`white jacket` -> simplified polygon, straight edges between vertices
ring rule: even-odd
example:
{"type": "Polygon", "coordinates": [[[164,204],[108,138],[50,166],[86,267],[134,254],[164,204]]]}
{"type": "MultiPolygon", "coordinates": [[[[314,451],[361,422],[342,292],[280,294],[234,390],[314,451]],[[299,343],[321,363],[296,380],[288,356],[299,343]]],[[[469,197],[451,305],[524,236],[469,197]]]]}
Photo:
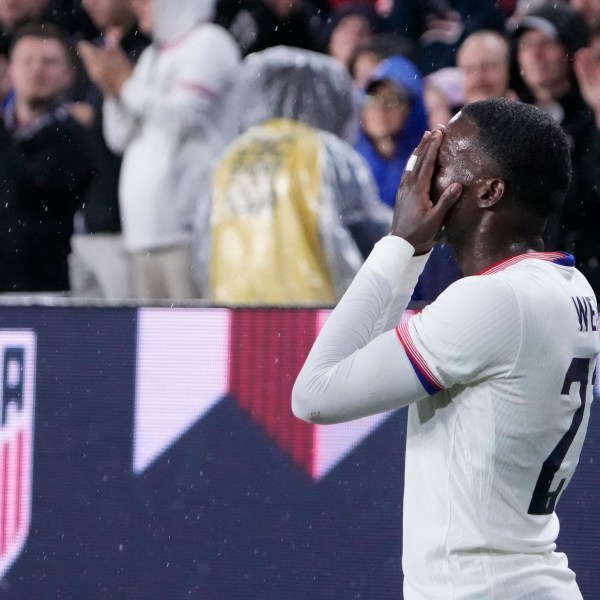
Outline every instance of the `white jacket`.
{"type": "Polygon", "coordinates": [[[240,58],[238,48],[230,34],[223,28],[204,21],[211,17],[214,3],[195,0],[155,0],[156,21],[153,44],[142,53],[132,76],[125,84],[118,99],[107,98],[104,105],[104,132],[108,145],[113,151],[124,154],[119,183],[119,194],[124,240],[127,249],[140,251],[186,243],[190,240],[194,213],[199,192],[209,179],[212,160],[225,143],[219,126],[225,97],[228,91],[234,69],[240,58]]]}

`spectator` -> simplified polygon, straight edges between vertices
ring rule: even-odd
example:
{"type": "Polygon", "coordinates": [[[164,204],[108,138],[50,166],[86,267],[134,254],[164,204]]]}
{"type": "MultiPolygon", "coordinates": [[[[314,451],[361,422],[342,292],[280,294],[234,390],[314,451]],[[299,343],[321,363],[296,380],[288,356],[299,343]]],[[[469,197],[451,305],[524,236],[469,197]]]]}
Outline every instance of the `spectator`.
{"type": "Polygon", "coordinates": [[[424,79],[425,87],[424,98],[428,116],[429,129],[439,128],[439,125],[446,125],[450,120],[460,109],[464,104],[464,75],[461,69],[457,67],[445,67],[427,75],[424,79]]]}
{"type": "Polygon", "coordinates": [[[574,70],[583,96],[586,102],[593,112],[596,129],[596,134],[600,129],[600,31],[593,38],[590,47],[583,48],[577,51],[574,62],[574,70]]]}
{"type": "MultiPolygon", "coordinates": [[[[516,28],[514,33],[517,43],[517,61],[520,77],[517,81],[517,93],[522,100],[533,103],[552,114],[565,126],[565,120],[568,128],[570,119],[577,119],[578,114],[583,106],[572,67],[572,62],[575,52],[589,42],[589,31],[583,18],[568,6],[558,4],[554,6],[547,5],[524,16],[516,28]]],[[[585,120],[589,120],[589,111],[585,120]]]]}
{"type": "Polygon", "coordinates": [[[380,202],[368,167],[350,145],[342,139],[355,119],[353,83],[345,68],[336,60],[328,56],[298,49],[277,47],[246,57],[238,75],[233,97],[241,107],[242,133],[233,141],[219,161],[214,174],[212,196],[201,201],[197,224],[197,256],[201,286],[213,302],[238,303],[296,304],[334,302],[341,295],[377,240],[388,231],[392,212],[380,202]]]}
{"type": "Polygon", "coordinates": [[[590,277],[594,277],[592,283],[596,291],[600,290],[600,246],[596,230],[596,225],[600,220],[600,43],[600,29],[593,35],[591,47],[578,50],[575,56],[574,68],[582,94],[587,104],[592,108],[594,117],[594,126],[590,134],[590,141],[582,158],[581,165],[575,183],[578,187],[575,193],[579,195],[584,193],[588,195],[587,200],[582,206],[586,211],[581,220],[584,223],[579,241],[580,248],[585,243],[584,255],[587,255],[586,267],[590,277]]]}
{"type": "Polygon", "coordinates": [[[378,186],[380,198],[390,207],[394,206],[396,193],[406,162],[427,128],[427,116],[423,98],[422,79],[416,67],[407,58],[395,56],[381,62],[372,74],[366,85],[362,98],[361,117],[361,129],[356,148],[370,166],[378,186]]]}
{"type": "Polygon", "coordinates": [[[510,71],[510,44],[506,37],[494,31],[482,30],[473,33],[463,41],[457,52],[457,64],[464,75],[464,103],[466,104],[481,100],[499,97],[507,97],[509,93],[510,71]]]}
{"type": "Polygon", "coordinates": [[[513,31],[524,16],[548,4],[548,0],[517,0],[513,12],[507,17],[506,24],[506,31],[513,31]]]}
{"type": "Polygon", "coordinates": [[[329,25],[329,32],[327,46],[327,52],[332,56],[340,61],[349,69],[353,55],[358,46],[368,41],[375,35],[382,32],[383,23],[371,4],[361,1],[344,4],[333,10],[329,25]]]}
{"type": "Polygon", "coordinates": [[[596,32],[600,30],[600,0],[570,0],[570,6],[575,10],[581,14],[586,21],[591,31],[596,32]]]}
{"type": "Polygon", "coordinates": [[[414,58],[416,54],[416,49],[413,43],[409,40],[397,34],[391,33],[381,33],[374,36],[363,43],[356,47],[350,60],[349,69],[358,90],[363,90],[367,83],[372,73],[381,61],[395,55],[400,55],[405,57],[414,62],[414,58]]]}
{"type": "MultiPolygon", "coordinates": [[[[121,162],[120,157],[109,150],[104,140],[103,132],[102,105],[103,99],[101,91],[92,84],[86,100],[93,110],[93,120],[91,124],[91,137],[93,144],[94,179],[90,188],[84,197],[82,206],[77,215],[75,223],[76,232],[72,240],[72,251],[69,261],[71,290],[73,296],[118,299],[131,297],[131,279],[128,260],[123,248],[118,201],[118,181],[121,162]]],[[[83,0],[83,6],[101,34],[93,43],[99,47],[106,46],[108,40],[117,43],[133,63],[149,43],[149,39],[137,30],[136,18],[129,1],[117,0],[83,0]]]]}
{"type": "MultiPolygon", "coordinates": [[[[81,9],[80,4],[77,0],[0,0],[0,101],[7,96],[10,91],[10,80],[5,76],[8,63],[8,57],[14,33],[20,27],[31,22],[42,22],[55,24],[68,34],[69,45],[71,45],[71,36],[91,35],[93,27],[81,9]]],[[[73,98],[79,100],[78,94],[81,83],[80,79],[74,79],[70,93],[73,98]]],[[[79,65],[75,61],[72,68],[76,69],[79,65]]]]}
{"type": "MultiPolygon", "coordinates": [[[[381,200],[393,208],[403,171],[408,159],[418,144],[428,125],[428,118],[425,106],[422,80],[416,67],[406,57],[394,56],[381,62],[372,75],[366,87],[361,115],[361,131],[356,148],[370,166],[378,186],[381,200]]],[[[451,250],[446,244],[441,243],[436,246],[413,294],[413,301],[432,301],[451,283],[461,275],[451,250]]]]}
{"type": "Polygon", "coordinates": [[[20,27],[32,21],[42,21],[56,24],[69,35],[78,34],[90,35],[93,28],[83,12],[78,0],[0,0],[0,54],[6,55],[10,47],[13,34],[20,27]]]}
{"type": "Polygon", "coordinates": [[[434,85],[426,78],[424,82],[424,100],[428,117],[428,130],[440,125],[445,126],[451,120],[453,113],[447,97],[442,89],[434,85]]]}
{"type": "MultiPolygon", "coordinates": [[[[591,30],[590,41],[588,47],[595,51],[596,55],[600,57],[600,27],[591,30]]],[[[578,73],[576,72],[577,78],[581,86],[581,80],[578,73]]],[[[584,93],[584,97],[587,99],[584,93]]]]}
{"type": "Polygon", "coordinates": [[[315,50],[319,48],[320,42],[321,18],[316,7],[308,0],[224,0],[217,3],[217,13],[216,22],[229,30],[238,43],[243,55],[279,45],[283,45],[315,50]]]}
{"type": "Polygon", "coordinates": [[[0,0],[0,53],[8,62],[8,57],[14,33],[19,27],[31,21],[37,20],[41,20],[49,0],[21,0],[17,2],[12,2],[5,0],[0,0]]]}
{"type": "Polygon", "coordinates": [[[15,93],[3,111],[4,126],[0,128],[2,138],[0,164],[2,181],[0,206],[2,234],[0,238],[0,290],[20,292],[52,292],[69,290],[67,262],[75,210],[91,178],[91,167],[86,132],[73,118],[61,98],[72,82],[73,72],[66,36],[52,24],[37,24],[31,23],[16,31],[10,55],[10,74],[15,93]]]}
{"type": "Polygon", "coordinates": [[[134,292],[136,298],[186,299],[196,297],[190,247],[193,218],[199,191],[208,184],[211,160],[222,144],[222,108],[231,80],[231,74],[239,59],[239,51],[232,37],[223,27],[207,22],[213,17],[214,5],[212,1],[186,0],[135,0],[134,5],[141,30],[152,33],[153,43],[142,54],[134,70],[123,51],[115,45],[97,48],[88,43],[81,43],[80,51],[89,74],[104,92],[104,130],[109,147],[116,152],[125,152],[120,175],[119,197],[125,246],[131,254],[134,292]]]}
{"type": "Polygon", "coordinates": [[[595,134],[600,133],[600,29],[592,38],[590,47],[582,48],[576,52],[574,62],[574,71],[582,94],[587,104],[593,111],[595,126],[595,134]]]}
{"type": "Polygon", "coordinates": [[[505,25],[505,13],[494,0],[396,0],[393,4],[393,9],[386,22],[390,30],[405,36],[417,43],[419,47],[417,66],[425,76],[442,68],[454,66],[456,52],[462,40],[475,31],[485,29],[504,31],[505,25]]]}
{"type": "MultiPolygon", "coordinates": [[[[517,43],[517,60],[520,78],[516,83],[515,89],[521,100],[535,104],[552,115],[561,125],[570,142],[573,167],[573,179],[569,193],[564,202],[550,220],[546,232],[546,244],[549,250],[565,249],[576,257],[578,267],[590,281],[596,292],[600,292],[600,269],[598,261],[600,246],[595,225],[598,215],[600,181],[591,181],[587,171],[594,142],[595,130],[593,112],[582,97],[573,68],[573,59],[577,51],[586,46],[589,40],[589,31],[583,17],[569,6],[558,4],[545,6],[530,13],[522,18],[514,33],[517,43]]],[[[600,158],[596,156],[591,159],[597,162],[600,158]]]]}

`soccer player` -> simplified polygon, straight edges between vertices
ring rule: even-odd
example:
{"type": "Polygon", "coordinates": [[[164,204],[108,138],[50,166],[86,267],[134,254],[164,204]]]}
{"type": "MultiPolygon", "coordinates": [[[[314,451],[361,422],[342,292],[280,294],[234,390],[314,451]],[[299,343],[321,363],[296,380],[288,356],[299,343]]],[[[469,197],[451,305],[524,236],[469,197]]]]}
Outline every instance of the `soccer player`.
{"type": "Polygon", "coordinates": [[[549,212],[563,199],[570,181],[569,147],[565,135],[553,119],[535,107],[499,98],[469,104],[442,130],[426,132],[408,165],[399,188],[391,234],[379,241],[320,333],[296,382],[292,402],[295,415],[307,421],[324,424],[344,421],[409,405],[405,476],[403,544],[404,596],[406,600],[505,598],[535,600],[581,600],[581,594],[564,554],[555,551],[559,525],[554,507],[575,471],[586,431],[598,350],[597,303],[590,285],[574,266],[574,257],[562,252],[544,253],[541,237],[549,212]],[[416,281],[443,226],[466,277],[449,286],[431,305],[398,325],[416,281]]]}

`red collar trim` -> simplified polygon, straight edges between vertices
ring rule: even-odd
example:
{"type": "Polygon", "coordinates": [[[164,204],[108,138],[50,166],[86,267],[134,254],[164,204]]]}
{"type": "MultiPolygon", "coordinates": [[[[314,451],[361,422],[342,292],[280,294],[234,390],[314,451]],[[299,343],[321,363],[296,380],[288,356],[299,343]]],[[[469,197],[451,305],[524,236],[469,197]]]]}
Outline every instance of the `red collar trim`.
{"type": "Polygon", "coordinates": [[[495,263],[478,273],[478,275],[485,275],[499,272],[507,268],[524,260],[533,259],[541,260],[565,266],[574,267],[575,265],[575,260],[573,256],[565,252],[532,252],[518,255],[499,261],[495,263]]]}

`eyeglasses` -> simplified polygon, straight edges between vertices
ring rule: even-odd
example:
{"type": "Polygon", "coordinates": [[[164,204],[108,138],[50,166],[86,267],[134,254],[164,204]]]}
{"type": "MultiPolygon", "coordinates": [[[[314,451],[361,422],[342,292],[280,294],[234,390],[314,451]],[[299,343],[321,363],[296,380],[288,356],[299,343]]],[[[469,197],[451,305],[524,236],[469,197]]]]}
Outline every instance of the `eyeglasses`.
{"type": "Polygon", "coordinates": [[[388,110],[400,107],[405,107],[410,104],[410,101],[405,97],[389,93],[391,94],[368,94],[364,96],[363,102],[363,106],[367,107],[370,106],[374,106],[388,110]]]}

